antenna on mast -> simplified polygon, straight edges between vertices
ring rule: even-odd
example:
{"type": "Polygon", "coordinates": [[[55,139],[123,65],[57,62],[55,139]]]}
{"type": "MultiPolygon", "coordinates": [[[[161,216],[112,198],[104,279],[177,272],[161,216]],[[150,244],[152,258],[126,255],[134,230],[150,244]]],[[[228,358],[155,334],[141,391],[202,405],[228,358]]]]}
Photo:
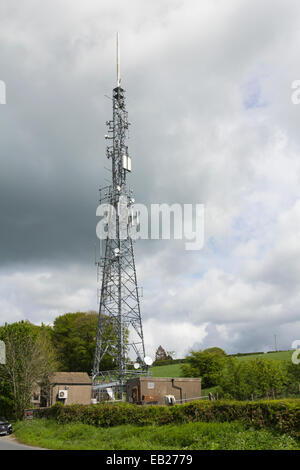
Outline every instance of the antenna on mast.
{"type": "Polygon", "coordinates": [[[148,369],[152,360],[146,356],[140,307],[140,289],[137,283],[133,244],[130,234],[130,223],[127,210],[132,211],[133,198],[127,182],[127,176],[131,171],[131,157],[128,151],[127,141],[129,122],[126,108],[125,91],[120,85],[120,50],[119,33],[116,33],[116,44],[117,84],[112,91],[112,119],[106,121],[108,132],[105,138],[109,140],[106,150],[107,158],[111,160],[111,177],[108,185],[100,190],[100,197],[101,201],[109,204],[106,236],[101,235],[102,251],[97,267],[99,271],[98,279],[101,280],[99,311],[95,353],[92,375],[93,379],[93,393],[100,397],[102,390],[112,387],[116,390],[117,399],[123,399],[126,381],[131,378],[149,374],[148,369]],[[108,371],[105,361],[105,357],[109,359],[112,369],[108,371]]]}
{"type": "Polygon", "coordinates": [[[117,87],[121,86],[120,85],[120,47],[119,32],[117,32],[117,87]]]}

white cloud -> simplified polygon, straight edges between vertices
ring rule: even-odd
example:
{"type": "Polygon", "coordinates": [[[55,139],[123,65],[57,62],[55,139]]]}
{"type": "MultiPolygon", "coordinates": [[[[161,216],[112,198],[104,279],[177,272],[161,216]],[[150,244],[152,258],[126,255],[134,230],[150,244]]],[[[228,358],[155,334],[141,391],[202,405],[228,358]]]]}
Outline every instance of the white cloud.
{"type": "Polygon", "coordinates": [[[193,343],[201,343],[204,339],[206,335],[206,324],[197,326],[184,320],[181,322],[179,318],[175,318],[173,323],[171,319],[168,323],[158,319],[152,318],[144,322],[145,346],[147,351],[154,359],[156,350],[160,344],[167,351],[176,351],[176,358],[181,358],[187,355],[193,343]]]}
{"type": "Polygon", "coordinates": [[[1,323],[17,321],[25,319],[35,323],[50,323],[60,314],[68,312],[85,311],[96,309],[96,296],[95,281],[88,272],[83,270],[81,266],[74,266],[69,266],[64,270],[49,266],[47,270],[43,271],[33,268],[6,273],[0,272],[0,301],[1,323]]]}
{"type": "Polygon", "coordinates": [[[104,122],[111,117],[110,102],[102,97],[115,83],[115,30],[121,32],[122,82],[128,91],[129,115],[133,122],[129,144],[133,160],[131,186],[135,189],[137,202],[204,203],[206,208],[205,247],[201,252],[185,252],[182,242],[138,242],[136,256],[138,280],[144,286],[143,315],[145,319],[146,341],[150,349],[160,342],[182,354],[193,344],[222,345],[230,351],[271,348],[273,329],[280,333],[282,346],[289,347],[299,311],[299,230],[300,212],[299,107],[291,104],[291,82],[299,77],[298,55],[300,6],[293,1],[201,1],[159,1],[131,0],[130,4],[114,0],[107,4],[94,0],[79,2],[65,0],[45,2],[5,0],[0,4],[1,77],[7,84],[8,104],[0,109],[1,139],[0,210],[2,215],[0,237],[0,308],[1,322],[28,318],[34,322],[51,321],[58,313],[96,308],[96,287],[92,263],[96,220],[97,186],[104,182],[104,122]]]}

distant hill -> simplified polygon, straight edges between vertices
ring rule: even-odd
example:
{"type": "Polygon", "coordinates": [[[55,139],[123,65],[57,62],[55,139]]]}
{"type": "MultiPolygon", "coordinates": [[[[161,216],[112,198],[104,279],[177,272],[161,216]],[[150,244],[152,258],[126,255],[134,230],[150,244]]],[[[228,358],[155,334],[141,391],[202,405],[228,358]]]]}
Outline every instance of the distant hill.
{"type": "MultiPolygon", "coordinates": [[[[155,366],[149,369],[151,373],[153,377],[182,377],[181,366],[180,362],[179,363],[171,364],[159,366],[155,366]]],[[[290,360],[293,352],[292,350],[288,351],[272,352],[267,353],[249,354],[234,356],[239,360],[252,360],[258,358],[270,359],[277,360],[290,360]]]]}

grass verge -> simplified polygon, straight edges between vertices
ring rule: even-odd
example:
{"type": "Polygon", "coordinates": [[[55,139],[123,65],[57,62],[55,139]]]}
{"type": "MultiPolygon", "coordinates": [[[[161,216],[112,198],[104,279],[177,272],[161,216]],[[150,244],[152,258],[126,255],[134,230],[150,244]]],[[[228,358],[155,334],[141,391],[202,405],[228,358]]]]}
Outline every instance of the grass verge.
{"type": "Polygon", "coordinates": [[[15,436],[24,443],[40,447],[59,450],[185,450],[300,450],[300,441],[286,434],[278,434],[268,430],[261,430],[247,429],[240,423],[235,422],[227,423],[206,423],[200,422],[177,425],[151,426],[140,427],[132,425],[124,425],[111,428],[101,428],[81,423],[59,424],[52,420],[36,419],[37,420],[18,422],[15,426],[15,436]]]}

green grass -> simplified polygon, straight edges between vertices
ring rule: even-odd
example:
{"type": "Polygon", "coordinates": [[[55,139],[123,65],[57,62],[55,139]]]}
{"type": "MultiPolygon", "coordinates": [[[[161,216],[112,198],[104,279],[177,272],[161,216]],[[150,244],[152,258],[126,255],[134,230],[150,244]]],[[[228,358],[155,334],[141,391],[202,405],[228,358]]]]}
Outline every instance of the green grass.
{"type": "Polygon", "coordinates": [[[173,364],[169,365],[159,366],[153,367],[150,369],[150,373],[151,371],[153,377],[182,377],[181,364],[176,364],[172,365],[173,364]]]}
{"type": "MultiPolygon", "coordinates": [[[[157,366],[150,368],[150,373],[151,371],[153,377],[183,377],[181,367],[182,364],[170,364],[172,365],[157,366]]],[[[276,360],[290,360],[292,355],[293,351],[286,351],[282,352],[262,354],[243,356],[237,356],[237,360],[253,360],[257,358],[271,359],[276,360]]]]}
{"type": "Polygon", "coordinates": [[[237,359],[242,360],[252,360],[258,358],[268,359],[279,360],[291,360],[291,358],[293,351],[285,351],[281,352],[278,352],[261,354],[244,356],[237,356],[237,359]]]}
{"type": "Polygon", "coordinates": [[[62,425],[50,420],[36,419],[37,420],[18,422],[15,426],[15,436],[23,442],[35,446],[59,450],[185,450],[288,450],[295,449],[300,450],[300,442],[287,435],[280,435],[267,430],[246,429],[241,423],[204,423],[200,422],[177,425],[151,426],[138,427],[131,425],[126,425],[110,428],[101,428],[83,424],[70,424],[62,425]]]}

